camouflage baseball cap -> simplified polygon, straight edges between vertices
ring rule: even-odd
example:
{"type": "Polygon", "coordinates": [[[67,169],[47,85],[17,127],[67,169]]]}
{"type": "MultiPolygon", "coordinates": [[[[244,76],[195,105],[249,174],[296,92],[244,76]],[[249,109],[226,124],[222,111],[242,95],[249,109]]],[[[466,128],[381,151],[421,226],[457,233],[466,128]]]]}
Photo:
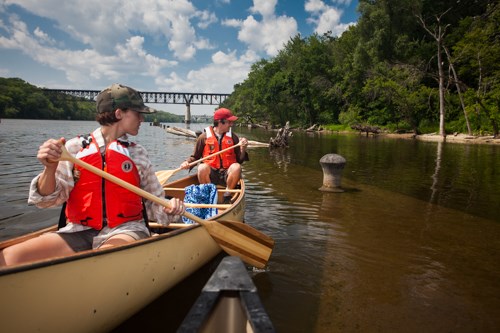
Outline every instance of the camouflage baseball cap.
{"type": "Polygon", "coordinates": [[[118,108],[127,109],[131,109],[143,113],[155,113],[156,110],[145,105],[139,92],[132,88],[119,84],[113,84],[100,92],[96,98],[96,107],[98,113],[112,112],[118,108]]]}

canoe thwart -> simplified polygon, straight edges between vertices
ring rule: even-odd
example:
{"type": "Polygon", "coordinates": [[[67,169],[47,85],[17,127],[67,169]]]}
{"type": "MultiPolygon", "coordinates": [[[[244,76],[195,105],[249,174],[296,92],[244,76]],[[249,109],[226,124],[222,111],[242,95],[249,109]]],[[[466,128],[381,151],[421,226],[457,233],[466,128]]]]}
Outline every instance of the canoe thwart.
{"type": "Polygon", "coordinates": [[[230,205],[232,204],[206,204],[188,203],[184,203],[186,207],[193,208],[211,208],[226,209],[232,206],[230,205]]]}
{"type": "Polygon", "coordinates": [[[187,228],[197,224],[176,223],[171,223],[167,225],[162,224],[154,222],[149,222],[148,224],[150,228],[161,228],[178,229],[187,228]]]}
{"type": "MultiPolygon", "coordinates": [[[[164,187],[162,188],[166,191],[185,191],[185,188],[168,187],[164,187]]],[[[241,191],[241,189],[229,189],[227,190],[218,188],[217,190],[220,191],[232,193],[240,193],[241,191]]]]}

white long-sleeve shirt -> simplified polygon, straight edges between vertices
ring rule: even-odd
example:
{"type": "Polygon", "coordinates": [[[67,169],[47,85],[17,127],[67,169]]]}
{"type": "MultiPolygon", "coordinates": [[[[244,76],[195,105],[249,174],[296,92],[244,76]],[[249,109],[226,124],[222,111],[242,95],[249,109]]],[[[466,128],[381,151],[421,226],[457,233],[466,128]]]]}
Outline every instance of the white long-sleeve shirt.
{"type": "MultiPolygon", "coordinates": [[[[28,203],[36,206],[40,208],[48,208],[62,205],[69,197],[69,195],[74,186],[73,167],[73,163],[66,161],[60,161],[56,171],[56,187],[54,192],[46,196],[43,196],[38,192],[37,185],[39,174],[31,181],[28,203]]],[[[140,187],[144,190],[160,198],[164,198],[164,191],[156,176],[146,150],[144,147],[138,144],[128,146],[128,148],[131,158],[137,166],[140,177],[140,187]]],[[[154,220],[162,224],[167,225],[171,222],[178,221],[178,216],[167,214],[163,211],[163,206],[145,199],[145,205],[149,219],[154,220]]],[[[66,142],[66,148],[70,154],[75,155],[82,147],[81,138],[74,138],[66,142]]],[[[67,226],[59,231],[66,232],[74,232],[84,230],[90,227],[74,223],[68,222],[67,226]]],[[[105,148],[105,142],[99,127],[92,133],[98,144],[102,152],[105,148]]],[[[143,221],[136,221],[140,225],[139,230],[144,226],[143,221]]],[[[124,136],[119,139],[122,141],[128,141],[128,137],[124,136]]]]}

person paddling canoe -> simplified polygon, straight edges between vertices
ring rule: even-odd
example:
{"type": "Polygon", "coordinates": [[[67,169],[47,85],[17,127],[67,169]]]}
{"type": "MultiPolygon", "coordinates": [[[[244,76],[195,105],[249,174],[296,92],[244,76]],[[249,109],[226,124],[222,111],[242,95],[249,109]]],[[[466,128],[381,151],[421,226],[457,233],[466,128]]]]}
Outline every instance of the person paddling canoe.
{"type": "MultiPolygon", "coordinates": [[[[220,108],[214,112],[214,125],[205,128],[203,133],[198,137],[193,154],[179,166],[184,169],[190,168],[190,163],[209,155],[214,155],[212,158],[206,159],[198,167],[198,179],[201,184],[214,183],[212,184],[224,186],[228,189],[234,189],[241,178],[242,173],[241,164],[249,159],[247,151],[248,142],[246,138],[239,139],[235,133],[232,133],[231,127],[238,117],[234,116],[230,110],[225,108],[220,108]],[[221,154],[216,155],[215,153],[228,148],[234,146],[234,149],[229,149],[221,154]]],[[[230,203],[231,194],[227,191],[224,195],[224,203],[230,203]]]]}
{"type": "MultiPolygon", "coordinates": [[[[148,200],[142,201],[141,197],[70,162],[57,162],[61,156],[64,138],[47,140],[39,148],[37,157],[44,167],[42,173],[36,176],[31,183],[28,203],[41,208],[47,208],[65,204],[66,224],[56,232],[51,232],[4,249],[0,253],[0,266],[12,265],[57,256],[69,255],[79,251],[114,246],[149,237],[150,233],[145,221],[146,215],[165,225],[178,220],[185,211],[184,203],[178,199],[172,199],[168,208],[148,200]]],[[[156,176],[146,150],[143,146],[128,140],[127,135],[137,135],[145,114],[157,111],[145,105],[140,94],[135,89],[119,84],[114,84],[99,93],[96,99],[97,114],[96,119],[100,126],[91,134],[74,138],[65,143],[66,150],[77,158],[118,177],[156,196],[163,198],[164,192],[156,176]]]]}

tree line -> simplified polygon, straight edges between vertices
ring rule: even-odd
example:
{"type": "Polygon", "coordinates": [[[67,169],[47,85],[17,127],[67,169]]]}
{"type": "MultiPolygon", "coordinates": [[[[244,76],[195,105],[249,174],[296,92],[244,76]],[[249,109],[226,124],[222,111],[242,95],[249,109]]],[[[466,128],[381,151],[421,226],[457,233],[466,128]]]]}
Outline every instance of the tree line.
{"type": "Polygon", "coordinates": [[[447,133],[489,134],[498,135],[500,116],[500,7],[497,0],[359,0],[359,20],[338,38],[329,33],[304,37],[298,35],[290,39],[275,57],[254,63],[246,80],[234,86],[234,91],[224,104],[249,122],[281,126],[289,122],[296,127],[306,127],[316,124],[333,129],[341,129],[361,124],[381,126],[389,131],[411,131],[418,134],[436,132],[443,136],[447,133]]]}
{"type": "MultiPolygon", "coordinates": [[[[96,112],[95,102],[82,97],[77,97],[58,92],[49,92],[30,84],[19,78],[0,78],[0,118],[37,119],[68,120],[95,120],[96,112]]],[[[185,117],[162,111],[151,115],[145,115],[145,121],[150,122],[159,122],[182,123],[185,117]]]]}

